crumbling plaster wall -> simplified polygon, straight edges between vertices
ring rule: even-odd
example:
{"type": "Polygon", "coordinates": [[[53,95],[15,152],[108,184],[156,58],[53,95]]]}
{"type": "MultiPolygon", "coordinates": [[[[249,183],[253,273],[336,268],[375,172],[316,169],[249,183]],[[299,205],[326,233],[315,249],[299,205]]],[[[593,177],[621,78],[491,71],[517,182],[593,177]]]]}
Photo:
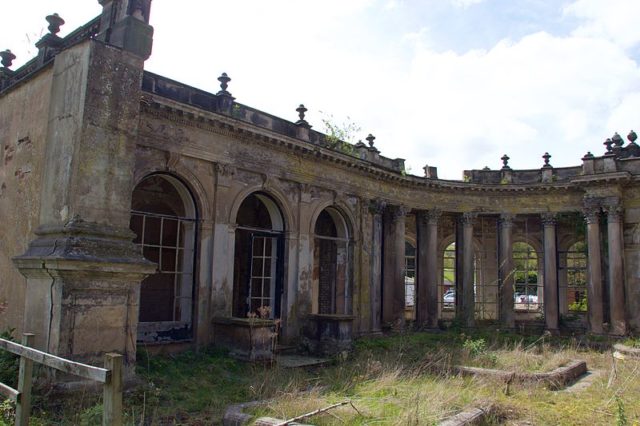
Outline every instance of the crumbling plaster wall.
{"type": "Polygon", "coordinates": [[[33,237],[33,231],[39,224],[42,166],[44,161],[45,145],[53,69],[47,67],[27,83],[0,95],[0,164],[0,303],[5,309],[4,313],[0,312],[0,331],[9,327],[16,328],[16,333],[22,332],[26,280],[14,266],[11,258],[23,254],[33,237]]]}

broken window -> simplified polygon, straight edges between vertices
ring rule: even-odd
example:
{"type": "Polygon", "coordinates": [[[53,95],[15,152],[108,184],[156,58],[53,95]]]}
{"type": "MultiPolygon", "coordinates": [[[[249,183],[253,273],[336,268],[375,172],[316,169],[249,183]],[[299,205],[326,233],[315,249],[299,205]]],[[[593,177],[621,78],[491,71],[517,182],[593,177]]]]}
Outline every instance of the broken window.
{"type": "Polygon", "coordinates": [[[136,235],[134,242],[139,245],[145,258],[157,264],[157,272],[141,282],[138,336],[139,341],[154,342],[184,340],[192,338],[192,323],[194,280],[194,258],[196,239],[196,211],[193,199],[186,187],[174,177],[157,174],[146,178],[136,186],[133,192],[130,228],[136,235]]]}
{"type": "Polygon", "coordinates": [[[237,225],[235,237],[234,272],[234,292],[233,315],[237,317],[246,317],[251,314],[266,318],[274,319],[279,317],[282,292],[284,247],[283,243],[284,223],[281,212],[274,200],[266,194],[260,192],[249,195],[242,203],[239,209],[236,220],[237,225]]]}
{"type": "Polygon", "coordinates": [[[340,212],[334,208],[328,207],[319,214],[315,225],[314,238],[314,312],[321,314],[351,314],[350,263],[351,256],[350,251],[350,235],[346,221],[340,212]]]}

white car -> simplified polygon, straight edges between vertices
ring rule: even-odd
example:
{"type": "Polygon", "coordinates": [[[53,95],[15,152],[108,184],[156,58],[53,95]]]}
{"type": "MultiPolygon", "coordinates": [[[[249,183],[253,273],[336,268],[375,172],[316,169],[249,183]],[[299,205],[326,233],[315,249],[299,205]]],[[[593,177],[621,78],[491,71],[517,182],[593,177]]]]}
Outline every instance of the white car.
{"type": "Polygon", "coordinates": [[[443,301],[445,306],[449,307],[454,305],[455,303],[455,294],[456,296],[455,290],[452,289],[445,292],[443,296],[443,301]]]}

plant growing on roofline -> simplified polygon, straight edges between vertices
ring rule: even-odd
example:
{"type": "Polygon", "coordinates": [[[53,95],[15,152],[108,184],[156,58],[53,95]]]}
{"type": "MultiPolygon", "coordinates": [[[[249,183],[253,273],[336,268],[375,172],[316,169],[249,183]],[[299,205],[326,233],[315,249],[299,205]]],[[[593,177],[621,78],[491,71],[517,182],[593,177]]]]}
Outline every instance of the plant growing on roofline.
{"type": "Polygon", "coordinates": [[[337,150],[351,156],[354,151],[353,144],[355,140],[355,134],[361,131],[361,127],[352,121],[348,115],[342,123],[337,123],[333,115],[331,114],[326,114],[321,111],[319,112],[324,115],[322,122],[324,126],[324,132],[326,136],[325,140],[329,148],[337,150]]]}

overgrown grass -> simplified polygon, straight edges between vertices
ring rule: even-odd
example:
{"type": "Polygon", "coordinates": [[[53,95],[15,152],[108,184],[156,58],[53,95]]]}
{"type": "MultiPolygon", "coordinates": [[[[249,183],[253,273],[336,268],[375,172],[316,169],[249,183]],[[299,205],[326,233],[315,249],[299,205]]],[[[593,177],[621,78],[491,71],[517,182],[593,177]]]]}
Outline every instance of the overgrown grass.
{"type": "MultiPolygon", "coordinates": [[[[225,408],[230,404],[255,400],[266,400],[265,405],[255,409],[255,414],[286,419],[346,400],[354,403],[304,421],[317,425],[410,424],[433,424],[466,408],[480,406],[493,406],[495,416],[488,424],[518,423],[545,424],[637,424],[640,419],[640,362],[631,360],[617,360],[608,352],[588,350],[580,340],[536,336],[524,337],[497,331],[482,332],[412,333],[358,340],[348,359],[326,367],[310,369],[285,369],[281,367],[249,364],[234,360],[221,351],[213,349],[168,356],[149,356],[140,348],[137,374],[143,383],[125,395],[125,418],[127,424],[143,425],[178,424],[220,424],[225,408]],[[463,378],[446,372],[442,365],[467,364],[525,371],[548,371],[575,358],[586,359],[590,370],[600,371],[591,386],[578,392],[554,392],[541,387],[511,386],[507,393],[504,383],[492,379],[463,378]]],[[[36,399],[35,415],[41,424],[78,425],[99,424],[102,410],[99,398],[86,394],[64,401],[54,401],[45,394],[36,399]]]]}

